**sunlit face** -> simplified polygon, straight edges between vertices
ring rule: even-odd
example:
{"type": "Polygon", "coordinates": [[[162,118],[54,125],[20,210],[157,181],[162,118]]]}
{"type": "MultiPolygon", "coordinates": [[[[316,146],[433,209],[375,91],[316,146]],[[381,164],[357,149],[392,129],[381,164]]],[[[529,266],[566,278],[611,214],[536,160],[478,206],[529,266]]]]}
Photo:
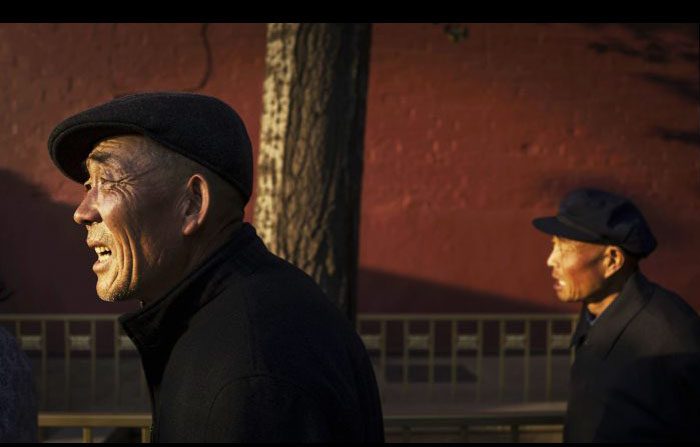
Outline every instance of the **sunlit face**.
{"type": "Polygon", "coordinates": [[[173,191],[159,168],[157,158],[153,157],[148,140],[139,136],[122,136],[103,141],[94,148],[86,162],[89,178],[85,183],[86,194],[74,214],[75,223],[87,226],[87,245],[96,252],[97,260],[92,267],[97,276],[96,294],[104,301],[117,301],[131,298],[152,299],[165,292],[160,285],[169,283],[168,279],[177,260],[178,234],[173,191]]]}
{"type": "Polygon", "coordinates": [[[605,246],[566,239],[556,236],[552,238],[553,248],[551,253],[547,260],[547,264],[552,270],[552,275],[555,281],[554,289],[559,299],[563,302],[578,302],[587,300],[603,289],[606,280],[604,266],[605,246]]]}

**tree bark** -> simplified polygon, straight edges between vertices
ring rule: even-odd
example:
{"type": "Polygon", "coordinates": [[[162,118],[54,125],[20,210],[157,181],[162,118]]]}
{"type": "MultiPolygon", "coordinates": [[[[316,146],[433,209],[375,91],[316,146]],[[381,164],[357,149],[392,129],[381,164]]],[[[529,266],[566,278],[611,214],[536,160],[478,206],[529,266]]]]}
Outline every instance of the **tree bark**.
{"type": "Polygon", "coordinates": [[[254,218],[258,231],[270,250],[301,268],[315,280],[334,303],[354,322],[356,307],[360,201],[370,35],[370,24],[269,24],[268,28],[266,66],[258,173],[258,187],[254,218]]]}

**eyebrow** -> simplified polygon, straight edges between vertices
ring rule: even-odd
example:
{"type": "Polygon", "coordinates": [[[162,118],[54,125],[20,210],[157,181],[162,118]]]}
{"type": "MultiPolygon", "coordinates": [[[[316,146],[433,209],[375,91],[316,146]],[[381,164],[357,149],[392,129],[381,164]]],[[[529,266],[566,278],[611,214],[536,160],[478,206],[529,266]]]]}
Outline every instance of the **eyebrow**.
{"type": "Polygon", "coordinates": [[[82,167],[83,171],[88,178],[90,176],[88,167],[88,163],[91,161],[99,165],[104,166],[110,166],[119,170],[121,169],[119,159],[109,152],[97,151],[96,152],[90,153],[86,159],[82,163],[82,167]]]}
{"type": "Polygon", "coordinates": [[[108,166],[119,170],[123,169],[123,165],[119,157],[109,152],[98,151],[90,154],[84,162],[83,165],[87,172],[88,162],[92,161],[93,162],[103,166],[108,166]]]}
{"type": "Polygon", "coordinates": [[[109,162],[114,159],[113,155],[107,152],[94,152],[90,154],[89,154],[86,161],[89,160],[104,164],[105,163],[109,162]]]}

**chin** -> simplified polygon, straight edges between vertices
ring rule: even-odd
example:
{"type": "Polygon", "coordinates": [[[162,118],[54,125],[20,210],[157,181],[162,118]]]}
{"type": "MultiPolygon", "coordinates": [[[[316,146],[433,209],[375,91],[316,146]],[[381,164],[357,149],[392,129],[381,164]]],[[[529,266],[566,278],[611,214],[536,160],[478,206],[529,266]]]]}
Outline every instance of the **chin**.
{"type": "Polygon", "coordinates": [[[133,296],[133,294],[129,293],[128,290],[108,291],[101,291],[100,288],[97,288],[97,293],[98,297],[101,301],[108,302],[118,302],[130,300],[133,296]]]}
{"type": "Polygon", "coordinates": [[[117,301],[117,298],[113,296],[109,295],[106,295],[99,292],[97,292],[98,297],[101,301],[108,302],[113,302],[117,301]]]}
{"type": "Polygon", "coordinates": [[[558,295],[558,300],[563,303],[575,303],[579,301],[579,300],[568,296],[564,296],[558,295]]]}

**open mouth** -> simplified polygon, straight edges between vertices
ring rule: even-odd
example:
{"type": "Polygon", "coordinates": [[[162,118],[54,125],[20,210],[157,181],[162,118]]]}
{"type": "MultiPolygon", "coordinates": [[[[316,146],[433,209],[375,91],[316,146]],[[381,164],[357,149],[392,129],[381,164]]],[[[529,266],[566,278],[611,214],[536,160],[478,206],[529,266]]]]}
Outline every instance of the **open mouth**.
{"type": "Polygon", "coordinates": [[[98,257],[98,262],[102,262],[108,260],[111,255],[111,250],[104,246],[98,246],[94,248],[94,249],[98,257]]]}
{"type": "Polygon", "coordinates": [[[556,289],[560,289],[564,287],[566,283],[565,282],[565,281],[553,276],[554,281],[554,288],[556,289]]]}

